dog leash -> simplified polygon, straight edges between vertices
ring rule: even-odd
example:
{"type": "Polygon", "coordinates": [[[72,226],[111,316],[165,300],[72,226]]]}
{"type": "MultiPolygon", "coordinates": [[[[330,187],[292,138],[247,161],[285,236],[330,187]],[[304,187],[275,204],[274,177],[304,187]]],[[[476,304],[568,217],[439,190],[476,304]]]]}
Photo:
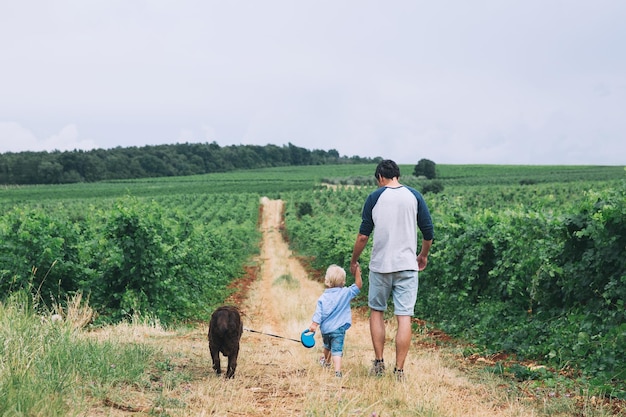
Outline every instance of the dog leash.
{"type": "Polygon", "coordinates": [[[289,340],[301,343],[301,340],[298,340],[277,335],[254,330],[246,328],[243,329],[243,330],[255,333],[257,333],[273,337],[289,340]]]}

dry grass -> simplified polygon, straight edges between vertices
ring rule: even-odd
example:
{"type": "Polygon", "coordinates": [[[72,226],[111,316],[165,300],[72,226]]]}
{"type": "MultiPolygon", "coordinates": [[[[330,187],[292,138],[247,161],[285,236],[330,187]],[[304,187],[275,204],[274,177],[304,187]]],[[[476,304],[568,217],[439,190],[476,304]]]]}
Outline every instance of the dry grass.
{"type": "MultiPolygon", "coordinates": [[[[155,372],[155,378],[163,385],[159,388],[141,389],[129,387],[105,404],[98,404],[99,411],[108,406],[108,415],[125,415],[129,410],[148,413],[165,412],[169,415],[184,416],[212,415],[217,416],[373,416],[533,416],[533,410],[522,405],[518,399],[509,399],[496,380],[489,383],[476,384],[459,371],[447,365],[445,354],[433,349],[411,351],[406,369],[408,379],[403,383],[396,382],[390,373],[380,378],[368,376],[371,348],[368,337],[367,324],[361,317],[348,332],[343,379],[335,378],[333,373],[320,367],[317,362],[321,354],[319,343],[312,349],[307,349],[295,342],[247,332],[243,334],[239,365],[235,378],[231,380],[215,376],[212,372],[204,328],[178,333],[140,324],[110,327],[98,336],[118,340],[147,343],[160,347],[169,359],[169,376],[155,372]]],[[[298,332],[268,328],[272,332],[294,337],[298,332]]],[[[300,327],[297,319],[285,326],[299,331],[300,327]]]]}
{"type": "Polygon", "coordinates": [[[78,293],[67,299],[66,308],[63,308],[60,304],[56,304],[53,308],[54,313],[53,317],[59,317],[70,324],[74,330],[84,329],[94,318],[94,311],[89,305],[88,300],[83,300],[83,296],[82,293],[78,293]]]}

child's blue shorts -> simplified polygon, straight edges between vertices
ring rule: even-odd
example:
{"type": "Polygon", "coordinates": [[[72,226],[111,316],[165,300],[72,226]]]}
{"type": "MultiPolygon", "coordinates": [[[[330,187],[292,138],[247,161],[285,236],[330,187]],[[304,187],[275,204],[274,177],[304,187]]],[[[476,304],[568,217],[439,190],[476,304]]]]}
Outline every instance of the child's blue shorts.
{"type": "Polygon", "coordinates": [[[322,339],[324,348],[331,351],[331,356],[343,356],[343,351],[345,336],[346,331],[349,326],[346,324],[335,330],[331,332],[326,334],[322,334],[322,339]]]}

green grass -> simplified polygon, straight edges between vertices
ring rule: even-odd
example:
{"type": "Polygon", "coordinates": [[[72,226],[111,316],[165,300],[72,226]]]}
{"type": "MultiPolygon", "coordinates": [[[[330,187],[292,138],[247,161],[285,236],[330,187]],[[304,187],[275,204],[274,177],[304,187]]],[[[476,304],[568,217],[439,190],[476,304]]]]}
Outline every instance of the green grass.
{"type": "Polygon", "coordinates": [[[554,183],[554,182],[565,183],[580,181],[607,181],[626,178],[626,172],[622,166],[540,165],[442,165],[437,167],[438,179],[442,180],[445,185],[488,185],[497,184],[501,185],[512,184],[554,183]]]}
{"type": "MultiPolygon", "coordinates": [[[[153,197],[200,193],[205,194],[250,192],[275,198],[280,197],[281,193],[300,190],[313,190],[319,188],[321,183],[331,181],[347,183],[357,181],[372,180],[376,164],[355,164],[353,165],[327,165],[282,167],[232,171],[232,172],[180,177],[168,177],[57,185],[5,186],[0,190],[0,205],[40,202],[47,200],[72,200],[77,198],[96,201],[132,195],[138,197],[153,197]]],[[[437,165],[438,180],[445,186],[468,185],[502,185],[526,183],[539,183],[585,181],[608,181],[626,178],[626,172],[623,166],[533,166],[511,165],[437,165]]],[[[400,165],[402,178],[407,179],[412,176],[414,165],[400,165]]]]}
{"type": "Polygon", "coordinates": [[[288,274],[284,274],[274,280],[273,285],[281,286],[290,289],[294,289],[299,288],[300,284],[299,285],[299,281],[293,279],[292,275],[288,274]]]}
{"type": "Polygon", "coordinates": [[[146,384],[146,370],[155,359],[157,351],[144,345],[108,341],[102,342],[78,335],[69,322],[50,322],[39,317],[34,313],[31,300],[21,291],[13,295],[6,303],[0,304],[0,351],[0,415],[49,416],[64,416],[77,414],[84,410],[87,398],[104,399],[114,389],[128,385],[146,384]]]}

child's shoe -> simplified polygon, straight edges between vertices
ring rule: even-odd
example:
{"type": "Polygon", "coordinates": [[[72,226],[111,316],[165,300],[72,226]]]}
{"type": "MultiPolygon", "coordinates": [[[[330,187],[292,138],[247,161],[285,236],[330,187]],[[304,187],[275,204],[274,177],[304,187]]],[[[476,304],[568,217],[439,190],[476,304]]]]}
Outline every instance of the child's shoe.
{"type": "Polygon", "coordinates": [[[321,367],[322,366],[324,368],[329,368],[331,365],[331,363],[326,361],[324,357],[321,357],[319,361],[321,367]]]}

